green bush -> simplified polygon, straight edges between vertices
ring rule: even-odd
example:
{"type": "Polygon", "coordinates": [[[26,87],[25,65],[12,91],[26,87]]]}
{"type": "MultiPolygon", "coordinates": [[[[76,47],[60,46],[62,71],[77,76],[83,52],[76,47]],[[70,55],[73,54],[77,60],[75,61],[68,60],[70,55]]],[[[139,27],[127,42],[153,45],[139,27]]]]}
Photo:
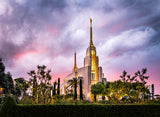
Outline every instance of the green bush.
{"type": "Polygon", "coordinates": [[[104,104],[109,104],[111,103],[107,100],[100,100],[99,103],[104,104]]]}
{"type": "Polygon", "coordinates": [[[16,112],[7,114],[7,117],[75,117],[79,116],[84,117],[160,117],[160,105],[16,105],[16,107],[12,108],[12,111],[16,112]]]}
{"type": "Polygon", "coordinates": [[[13,99],[13,98],[9,96],[8,98],[7,96],[7,98],[3,105],[2,106],[0,116],[3,117],[8,117],[8,116],[13,114],[14,112],[14,107],[16,107],[16,103],[13,99]]]}
{"type": "Polygon", "coordinates": [[[25,96],[24,97],[22,100],[18,101],[18,104],[35,104],[35,103],[32,98],[33,97],[25,96]]]}

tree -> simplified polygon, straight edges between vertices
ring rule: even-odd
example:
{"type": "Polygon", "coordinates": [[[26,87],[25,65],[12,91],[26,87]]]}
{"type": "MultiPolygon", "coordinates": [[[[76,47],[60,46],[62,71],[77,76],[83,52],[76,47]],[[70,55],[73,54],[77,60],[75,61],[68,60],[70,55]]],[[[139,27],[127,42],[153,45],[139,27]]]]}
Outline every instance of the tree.
{"type": "Polygon", "coordinates": [[[132,82],[133,88],[130,92],[131,97],[135,99],[136,101],[137,102],[138,102],[140,98],[139,99],[140,96],[141,88],[145,86],[144,85],[138,81],[137,81],[133,83],[132,82]]]}
{"type": "Polygon", "coordinates": [[[4,82],[5,84],[5,67],[3,63],[1,57],[0,59],[0,85],[3,89],[5,86],[4,82]]]}
{"type": "Polygon", "coordinates": [[[122,83],[123,81],[122,89],[122,93],[127,95],[128,100],[126,101],[131,101],[130,92],[130,91],[132,88],[132,84],[136,77],[136,76],[131,77],[131,76],[126,74],[128,73],[124,70],[122,75],[120,76],[122,83]]]}
{"type": "Polygon", "coordinates": [[[118,81],[115,81],[111,83],[110,83],[109,87],[110,85],[110,89],[112,93],[112,97],[116,99],[117,101],[120,100],[120,96],[122,96],[123,95],[122,90],[123,84],[121,80],[116,80],[118,81]]]}
{"type": "Polygon", "coordinates": [[[58,78],[58,85],[57,90],[57,94],[60,95],[60,78],[58,78]]]}
{"type": "Polygon", "coordinates": [[[14,94],[16,97],[17,98],[21,95],[21,91],[16,83],[15,88],[14,94]]]}
{"type": "Polygon", "coordinates": [[[31,77],[29,81],[30,86],[32,91],[32,96],[35,102],[36,102],[37,97],[38,93],[37,92],[38,86],[37,79],[38,79],[35,71],[33,70],[28,73],[31,77]]]}
{"type": "Polygon", "coordinates": [[[145,75],[147,72],[147,68],[142,68],[142,69],[141,73],[140,71],[138,71],[135,73],[135,77],[139,77],[141,83],[145,84],[144,85],[148,82],[145,81],[148,80],[149,76],[145,76],[145,75]]]}
{"type": "MultiPolygon", "coordinates": [[[[137,98],[141,92],[142,96],[142,97],[141,99],[140,97],[140,102],[142,98],[143,99],[144,99],[145,95],[148,91],[148,87],[147,87],[144,85],[148,82],[145,80],[148,80],[149,76],[144,75],[147,73],[147,68],[142,68],[142,71],[137,71],[135,74],[136,79],[137,77],[139,78],[135,80],[137,85],[136,86],[137,94],[137,98]]],[[[138,99],[137,100],[138,102],[138,99]]]]}
{"type": "MultiPolygon", "coordinates": [[[[103,96],[107,96],[110,101],[111,88],[111,82],[107,82],[104,86],[105,87],[102,93],[103,96]]],[[[103,98],[103,97],[102,96],[102,98],[103,98]]]]}
{"type": "Polygon", "coordinates": [[[80,77],[80,83],[79,81],[80,89],[80,100],[83,100],[83,90],[82,83],[82,79],[80,77]]]}
{"type": "Polygon", "coordinates": [[[8,72],[9,73],[5,74],[5,90],[7,94],[13,94],[14,92],[14,86],[11,74],[8,72]]]}
{"type": "Polygon", "coordinates": [[[0,59],[0,87],[4,88],[3,89],[3,93],[6,94],[14,94],[14,86],[12,78],[12,75],[8,72],[9,73],[5,73],[5,67],[3,63],[1,57],[0,59]]]}
{"type": "Polygon", "coordinates": [[[100,94],[102,94],[103,90],[104,90],[104,86],[102,82],[98,82],[98,83],[92,85],[91,88],[91,92],[94,96],[94,100],[96,103],[96,96],[100,94]]]}
{"type": "MultiPolygon", "coordinates": [[[[16,83],[16,86],[23,92],[23,96],[27,95],[26,94],[27,89],[29,86],[29,85],[25,80],[24,78],[17,78],[15,79],[16,83]]],[[[23,97],[22,96],[22,98],[23,98],[23,97]]]]}
{"type": "Polygon", "coordinates": [[[148,91],[147,87],[145,87],[146,82],[147,84],[146,80],[150,77],[145,75],[147,71],[147,69],[145,68],[143,68],[142,71],[137,71],[132,78],[129,74],[128,76],[126,71],[122,72],[124,73],[120,76],[122,82],[123,82],[122,88],[122,92],[127,95],[127,96],[129,99],[130,101],[131,97],[133,98],[134,96],[137,102],[139,98],[140,99],[140,101],[143,97],[144,100],[145,94],[145,93],[149,92],[148,91]],[[142,98],[140,98],[139,97],[140,95],[141,93],[142,95],[142,98]]]}
{"type": "Polygon", "coordinates": [[[56,95],[56,88],[57,82],[55,80],[53,90],[53,96],[56,95]]]}
{"type": "Polygon", "coordinates": [[[77,85],[78,79],[76,78],[74,78],[68,81],[70,87],[71,86],[73,89],[74,87],[74,95],[73,99],[76,100],[77,98],[77,85]]]}
{"type": "Polygon", "coordinates": [[[51,101],[51,90],[53,90],[53,87],[51,85],[51,76],[50,74],[51,70],[46,70],[46,66],[44,65],[40,66],[39,64],[37,67],[38,70],[37,71],[33,70],[28,73],[29,74],[31,78],[30,79],[30,84],[32,87],[32,95],[35,102],[40,103],[47,104],[45,103],[50,103],[51,101]]]}

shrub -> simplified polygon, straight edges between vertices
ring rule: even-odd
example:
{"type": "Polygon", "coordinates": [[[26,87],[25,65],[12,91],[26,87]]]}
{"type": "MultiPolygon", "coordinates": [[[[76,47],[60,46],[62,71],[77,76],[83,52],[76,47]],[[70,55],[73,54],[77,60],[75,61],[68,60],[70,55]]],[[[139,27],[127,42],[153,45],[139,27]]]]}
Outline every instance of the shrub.
{"type": "Polygon", "coordinates": [[[19,101],[19,104],[35,104],[35,103],[32,98],[33,97],[26,96],[25,95],[23,99],[19,101]]]}
{"type": "Polygon", "coordinates": [[[107,100],[100,100],[99,103],[105,104],[109,104],[111,103],[107,100]]]}
{"type": "Polygon", "coordinates": [[[9,96],[9,98],[8,96],[6,100],[2,106],[0,115],[2,116],[0,117],[9,117],[7,116],[12,114],[10,113],[14,113],[13,108],[16,107],[16,103],[13,99],[13,98],[9,96]]]}
{"type": "Polygon", "coordinates": [[[44,117],[75,117],[79,116],[84,117],[160,117],[160,105],[17,105],[13,108],[9,108],[16,113],[11,112],[4,116],[3,117],[44,117]]]}

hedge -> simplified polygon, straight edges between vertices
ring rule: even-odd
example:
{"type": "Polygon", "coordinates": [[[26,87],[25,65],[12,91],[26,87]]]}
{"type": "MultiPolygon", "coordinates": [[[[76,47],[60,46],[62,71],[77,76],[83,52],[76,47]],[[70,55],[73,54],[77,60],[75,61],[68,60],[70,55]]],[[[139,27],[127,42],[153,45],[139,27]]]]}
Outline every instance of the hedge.
{"type": "Polygon", "coordinates": [[[8,98],[7,96],[7,98],[3,105],[2,106],[0,116],[3,117],[10,117],[10,113],[11,114],[15,112],[13,108],[16,107],[16,103],[13,99],[13,98],[9,96],[8,98]]]}
{"type": "Polygon", "coordinates": [[[9,109],[7,111],[3,109],[3,105],[1,110],[5,111],[5,115],[4,112],[1,112],[1,117],[2,117],[2,113],[4,114],[3,117],[160,117],[160,105],[13,105],[8,108],[5,107],[5,109],[9,109]]]}

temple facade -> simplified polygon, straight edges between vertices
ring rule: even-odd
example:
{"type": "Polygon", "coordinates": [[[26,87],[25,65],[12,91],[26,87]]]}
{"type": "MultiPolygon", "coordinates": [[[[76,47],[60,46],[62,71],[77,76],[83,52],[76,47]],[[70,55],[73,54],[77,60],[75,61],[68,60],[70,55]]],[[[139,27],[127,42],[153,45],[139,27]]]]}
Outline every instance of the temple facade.
{"type": "MultiPolygon", "coordinates": [[[[106,78],[104,78],[104,74],[103,73],[102,68],[103,67],[99,66],[99,59],[96,53],[96,48],[93,43],[92,34],[92,19],[90,19],[90,40],[89,45],[87,49],[85,58],[84,59],[84,66],[80,68],[77,67],[76,58],[76,52],[74,55],[74,66],[72,72],[73,73],[71,73],[65,77],[64,81],[61,85],[61,94],[65,94],[68,89],[71,89],[71,85],[70,87],[68,81],[74,78],[77,78],[77,80],[82,79],[82,83],[84,99],[87,100],[93,100],[93,95],[91,93],[91,85],[92,85],[98,82],[106,82],[106,78]]],[[[79,94],[79,85],[77,85],[78,87],[77,93],[79,94]]]]}

